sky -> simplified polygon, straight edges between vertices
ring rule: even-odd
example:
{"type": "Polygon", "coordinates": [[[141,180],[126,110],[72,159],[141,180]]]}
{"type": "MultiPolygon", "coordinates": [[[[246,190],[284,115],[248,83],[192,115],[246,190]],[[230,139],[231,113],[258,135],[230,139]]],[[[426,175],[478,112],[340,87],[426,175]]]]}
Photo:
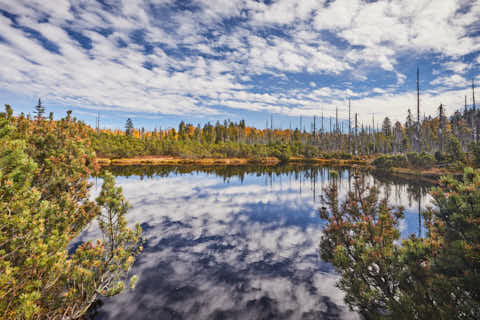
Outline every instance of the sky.
{"type": "Polygon", "coordinates": [[[127,118],[132,118],[136,127],[155,128],[176,127],[181,119],[194,124],[227,120],[235,121],[245,119],[248,125],[263,127],[273,116],[273,126],[279,128],[298,127],[301,118],[308,131],[314,116],[334,117],[337,107],[340,118],[348,119],[348,99],[351,99],[352,113],[358,113],[361,122],[381,121],[385,116],[404,122],[408,109],[416,110],[416,67],[420,68],[421,114],[435,114],[439,105],[443,104],[449,114],[464,106],[466,94],[468,106],[472,105],[472,78],[480,87],[480,1],[466,0],[393,0],[387,1],[331,0],[191,0],[0,0],[0,103],[12,105],[16,113],[32,111],[39,97],[47,109],[60,118],[69,108],[77,118],[94,125],[96,116],[100,113],[100,126],[107,128],[122,128],[127,118]]]}

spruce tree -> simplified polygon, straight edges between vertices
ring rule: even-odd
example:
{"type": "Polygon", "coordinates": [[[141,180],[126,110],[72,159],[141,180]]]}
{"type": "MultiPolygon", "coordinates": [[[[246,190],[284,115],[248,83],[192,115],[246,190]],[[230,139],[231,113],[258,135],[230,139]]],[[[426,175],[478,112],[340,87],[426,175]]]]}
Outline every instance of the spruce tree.
{"type": "Polygon", "coordinates": [[[45,112],[45,107],[42,106],[41,100],[39,97],[38,102],[38,103],[35,107],[34,114],[35,112],[36,116],[37,120],[38,120],[42,119],[43,115],[45,112]]]}
{"type": "Polygon", "coordinates": [[[125,132],[127,136],[130,136],[132,133],[134,127],[131,118],[128,118],[126,122],[125,128],[125,132]]]}

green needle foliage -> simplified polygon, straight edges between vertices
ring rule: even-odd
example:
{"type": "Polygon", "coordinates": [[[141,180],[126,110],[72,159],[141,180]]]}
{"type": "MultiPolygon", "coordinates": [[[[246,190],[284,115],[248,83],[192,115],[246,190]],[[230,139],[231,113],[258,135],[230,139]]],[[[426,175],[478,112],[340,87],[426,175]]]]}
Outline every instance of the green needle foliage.
{"type": "MultiPolygon", "coordinates": [[[[98,205],[102,206],[104,209],[102,213],[98,218],[99,225],[103,235],[103,241],[104,251],[103,258],[106,267],[110,268],[108,281],[104,281],[104,286],[101,290],[102,295],[112,295],[116,294],[122,290],[125,282],[127,274],[134,261],[134,255],[143,248],[138,245],[142,230],[138,224],[135,230],[128,229],[125,216],[130,206],[125,200],[120,187],[115,187],[115,181],[112,175],[107,172],[104,176],[104,181],[100,195],[96,200],[98,205]]],[[[136,277],[133,276],[130,280],[130,286],[135,287],[136,277]]]]}
{"type": "Polygon", "coordinates": [[[22,116],[13,118],[11,108],[7,106],[7,112],[0,117],[0,319],[74,319],[82,316],[99,295],[112,295],[121,291],[128,280],[128,273],[140,248],[139,241],[141,231],[138,225],[134,232],[127,227],[125,216],[128,206],[119,189],[114,186],[114,179],[107,173],[101,193],[96,202],[89,200],[89,177],[96,172],[95,155],[91,147],[89,138],[91,129],[69,116],[58,121],[39,119],[33,121],[22,116]],[[95,243],[89,242],[80,245],[72,254],[68,254],[68,245],[97,216],[104,238],[95,243]]]}
{"type": "Polygon", "coordinates": [[[470,315],[474,318],[480,318],[480,170],[475,170],[467,167],[464,172],[463,183],[451,177],[443,177],[439,186],[432,190],[432,195],[437,209],[426,212],[426,225],[429,231],[429,247],[433,261],[432,266],[432,271],[439,275],[440,279],[436,279],[439,285],[444,288],[445,298],[453,303],[444,305],[451,313],[455,312],[466,315],[470,315]],[[441,281],[445,278],[449,281],[441,281]]]}
{"type": "Polygon", "coordinates": [[[440,186],[432,191],[436,207],[425,214],[427,233],[426,238],[420,238],[413,235],[401,242],[399,228],[400,220],[403,216],[403,209],[389,207],[387,199],[379,199],[379,191],[373,186],[368,186],[360,176],[354,183],[353,190],[347,194],[345,201],[339,201],[337,185],[333,182],[326,190],[322,200],[325,205],[320,211],[320,216],[328,221],[323,234],[320,246],[321,255],[324,260],[332,263],[341,275],[338,285],[346,293],[345,300],[351,308],[357,310],[367,319],[478,319],[480,315],[480,171],[466,168],[463,183],[450,177],[443,178],[440,186]]]}
{"type": "Polygon", "coordinates": [[[475,166],[480,167],[480,143],[471,143],[470,146],[471,151],[472,149],[473,158],[473,162],[475,166]]]}

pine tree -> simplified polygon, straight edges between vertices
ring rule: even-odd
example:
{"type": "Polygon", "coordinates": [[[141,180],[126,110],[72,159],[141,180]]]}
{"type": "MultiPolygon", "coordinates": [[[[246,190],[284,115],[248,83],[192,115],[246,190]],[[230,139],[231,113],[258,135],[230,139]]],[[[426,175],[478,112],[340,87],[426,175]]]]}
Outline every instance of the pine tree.
{"type": "Polygon", "coordinates": [[[45,114],[45,109],[42,105],[40,97],[38,100],[38,104],[35,107],[34,113],[36,114],[36,119],[38,120],[42,119],[44,112],[45,114]]]}
{"type": "Polygon", "coordinates": [[[184,141],[186,138],[187,129],[186,131],[186,125],[184,121],[181,121],[179,125],[178,134],[179,132],[180,138],[184,141]]]}
{"type": "Polygon", "coordinates": [[[128,118],[126,122],[125,129],[125,133],[127,136],[131,136],[132,133],[134,128],[133,123],[131,119],[132,118],[128,118]]]}
{"type": "Polygon", "coordinates": [[[13,115],[13,110],[9,104],[5,104],[5,112],[7,120],[11,119],[13,115]]]}
{"type": "Polygon", "coordinates": [[[385,118],[382,125],[382,131],[384,135],[388,137],[392,135],[392,131],[391,120],[390,121],[389,117],[385,117],[385,118]]]}
{"type": "Polygon", "coordinates": [[[442,177],[439,187],[431,191],[435,208],[424,213],[426,233],[425,239],[414,235],[400,241],[400,223],[404,216],[402,207],[392,208],[388,202],[388,198],[380,199],[380,192],[375,185],[370,187],[362,176],[356,178],[351,191],[347,193],[345,201],[340,201],[337,183],[331,183],[324,191],[322,201],[324,205],[319,212],[321,218],[327,220],[320,245],[320,252],[323,260],[332,263],[341,277],[337,285],[345,292],[345,300],[350,307],[356,308],[365,319],[477,319],[480,312],[480,262],[479,258],[480,246],[480,229],[477,222],[480,205],[480,170],[465,168],[463,182],[450,177],[442,177]]]}
{"type": "Polygon", "coordinates": [[[96,171],[95,154],[91,144],[92,129],[68,116],[55,122],[31,121],[23,116],[9,119],[0,116],[0,295],[0,319],[78,319],[85,313],[98,294],[109,295],[119,293],[129,280],[133,285],[135,278],[128,279],[128,272],[140,247],[138,242],[140,229],[132,230],[128,229],[124,218],[127,206],[120,189],[114,187],[113,178],[106,177],[100,196],[95,203],[89,197],[89,180],[96,171]],[[88,241],[72,251],[68,246],[95,217],[99,217],[104,239],[94,243],[88,241]]]}

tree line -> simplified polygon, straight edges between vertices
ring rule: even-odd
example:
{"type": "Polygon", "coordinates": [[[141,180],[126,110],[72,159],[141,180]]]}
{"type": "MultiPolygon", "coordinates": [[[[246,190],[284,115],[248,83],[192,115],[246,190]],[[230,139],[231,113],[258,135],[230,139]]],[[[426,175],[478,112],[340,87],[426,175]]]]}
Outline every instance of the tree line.
{"type": "MultiPolygon", "coordinates": [[[[319,157],[334,157],[343,158],[379,156],[379,154],[390,155],[417,153],[417,157],[422,159],[424,166],[430,165],[430,160],[438,164],[456,162],[458,167],[467,162],[474,164],[480,154],[480,111],[475,106],[474,85],[472,81],[472,104],[467,107],[467,97],[465,97],[465,106],[455,111],[450,117],[446,117],[445,106],[441,104],[436,115],[420,116],[420,110],[418,106],[416,118],[409,108],[404,122],[397,121],[393,124],[389,117],[385,117],[379,127],[372,118],[372,123],[359,123],[357,114],[351,116],[349,103],[349,120],[339,120],[337,111],[335,119],[320,117],[318,123],[316,116],[309,131],[304,127],[292,129],[279,129],[273,127],[273,117],[264,129],[248,126],[244,119],[237,122],[228,120],[213,124],[209,122],[202,126],[181,121],[177,128],[154,129],[149,131],[142,128],[135,128],[132,119],[128,119],[124,130],[96,129],[92,138],[95,150],[99,156],[114,158],[163,155],[193,158],[216,157],[241,157],[252,158],[274,156],[286,161],[293,156],[308,158],[319,157]],[[325,119],[330,125],[325,127],[325,119]]],[[[395,163],[395,159],[386,159],[387,167],[391,160],[395,163]]]]}

